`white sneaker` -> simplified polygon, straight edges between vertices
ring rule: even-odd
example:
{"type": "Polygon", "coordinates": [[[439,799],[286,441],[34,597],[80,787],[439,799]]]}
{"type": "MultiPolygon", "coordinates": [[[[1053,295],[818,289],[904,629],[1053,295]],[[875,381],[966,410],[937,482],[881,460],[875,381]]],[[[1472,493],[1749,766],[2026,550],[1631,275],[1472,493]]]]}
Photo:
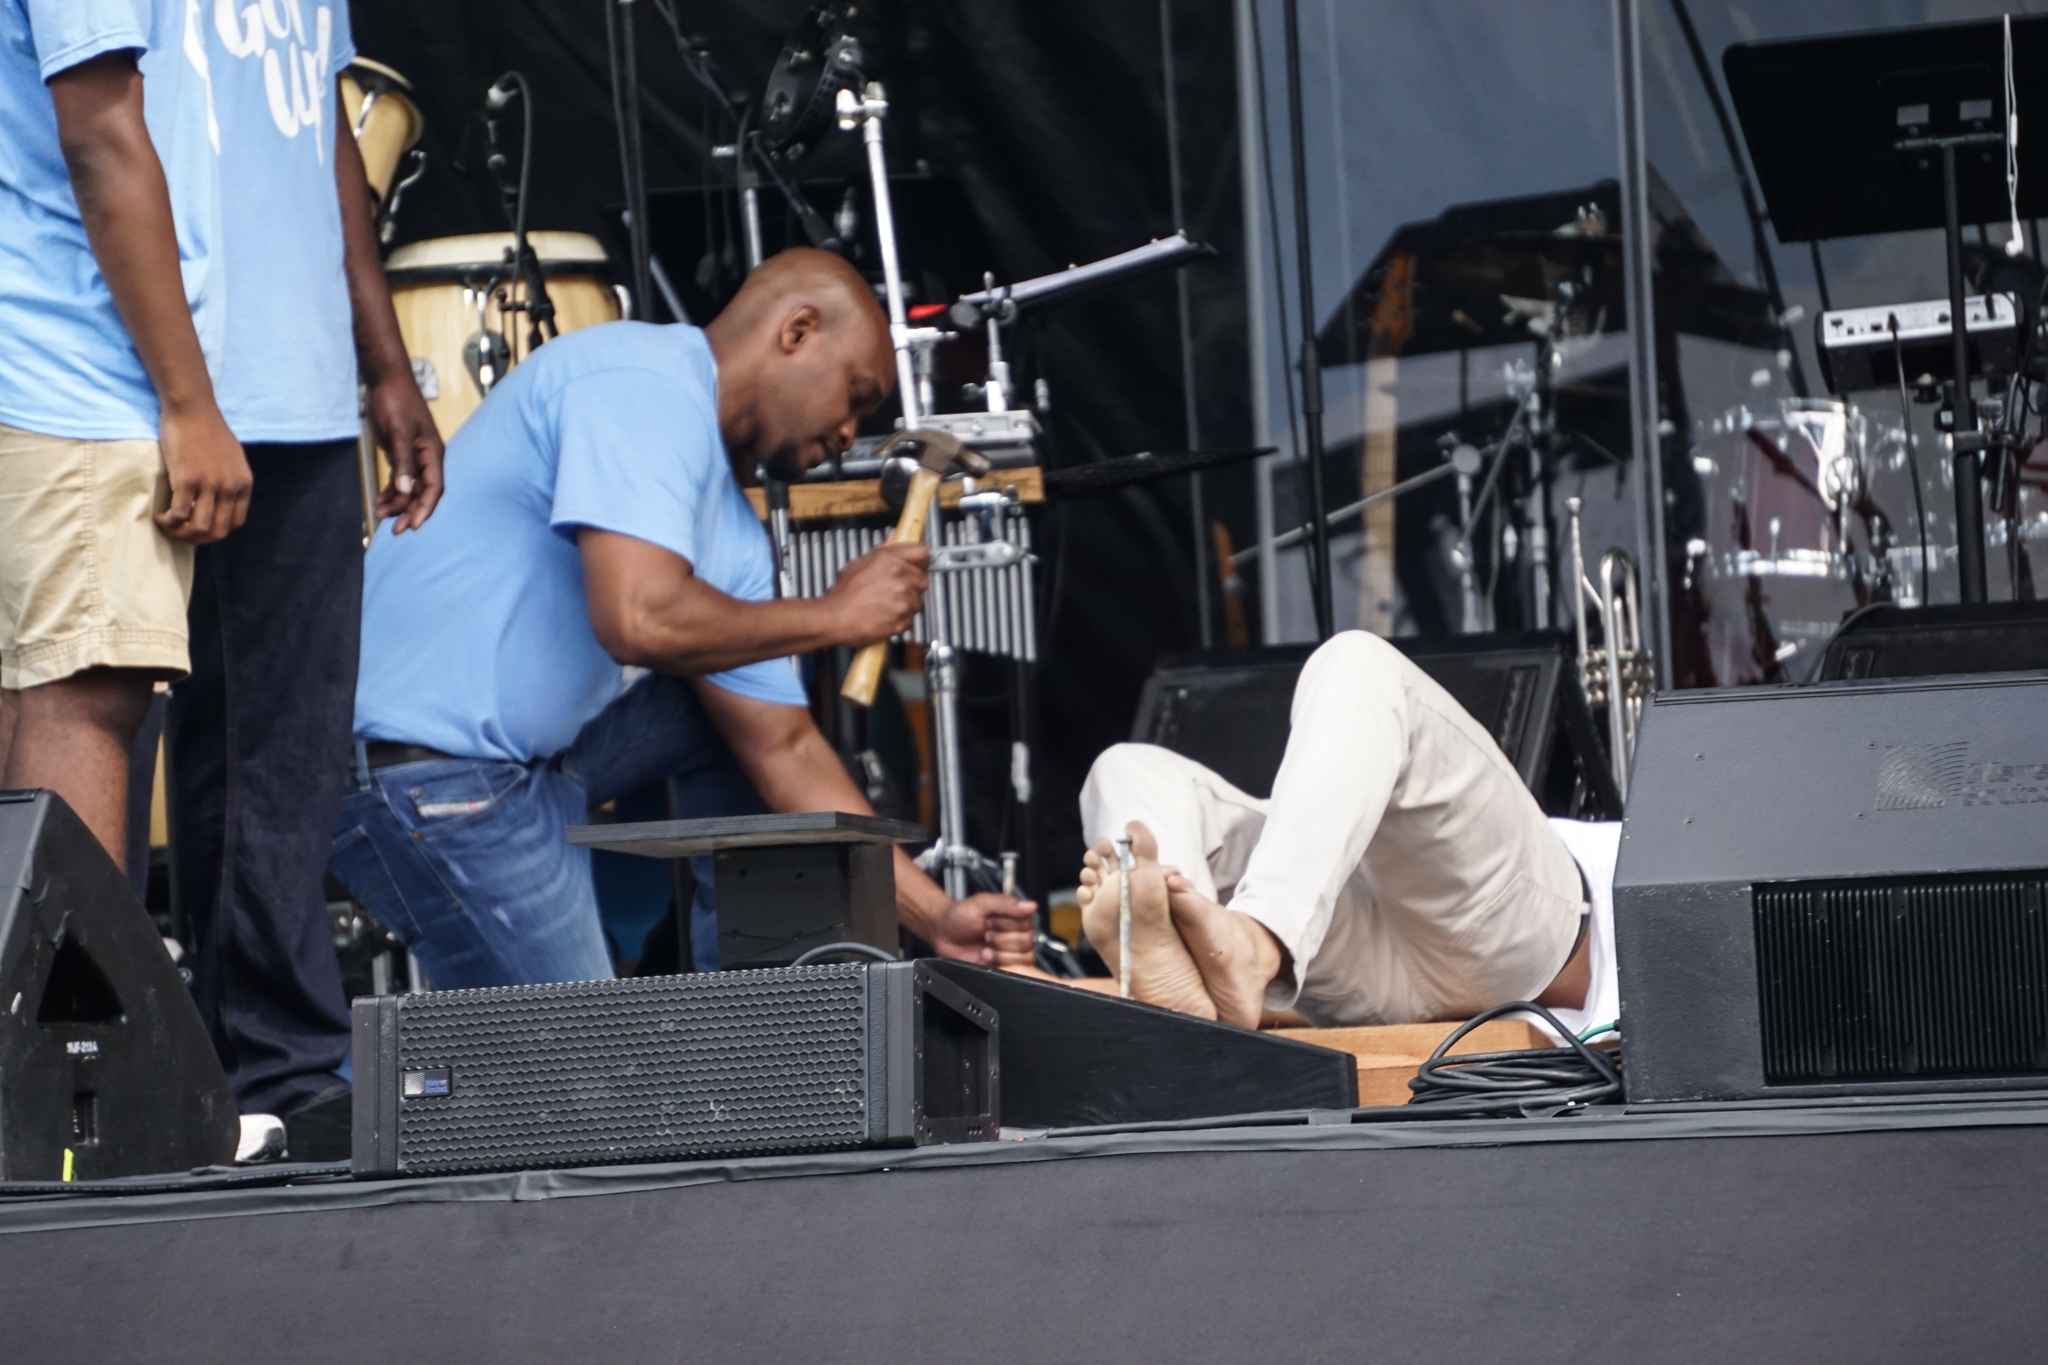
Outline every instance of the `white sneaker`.
{"type": "Polygon", "coordinates": [[[240,1135],[235,1159],[238,1164],[257,1164],[276,1160],[284,1155],[286,1150],[286,1129],[282,1120],[270,1114],[241,1114],[240,1119],[240,1135]]]}

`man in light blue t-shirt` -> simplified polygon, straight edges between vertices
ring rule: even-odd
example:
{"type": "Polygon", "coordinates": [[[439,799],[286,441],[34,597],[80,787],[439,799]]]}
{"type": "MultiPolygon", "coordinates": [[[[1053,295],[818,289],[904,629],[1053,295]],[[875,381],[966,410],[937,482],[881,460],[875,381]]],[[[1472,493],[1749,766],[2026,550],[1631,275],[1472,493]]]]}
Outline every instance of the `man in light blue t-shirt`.
{"type": "Polygon", "coordinates": [[[195,549],[241,525],[250,498],[250,469],[217,404],[209,363],[219,360],[222,326],[217,167],[202,66],[183,47],[195,10],[179,0],[0,0],[0,787],[47,787],[61,795],[117,861],[125,860],[129,748],[148,711],[153,684],[189,670],[186,605],[195,549]]]}
{"type": "Polygon", "coordinates": [[[246,449],[257,487],[246,526],[230,541],[196,556],[190,618],[193,675],[172,689],[166,733],[175,891],[191,920],[195,998],[244,1109],[284,1115],[345,1092],[347,1005],[333,949],[323,880],[327,846],[340,800],[357,662],[363,558],[358,439],[365,416],[395,473],[376,510],[404,532],[423,524],[439,495],[441,442],[417,388],[384,282],[364,170],[337,92],[337,77],[355,54],[346,0],[190,0],[184,45],[206,72],[210,114],[218,128],[224,351],[218,384],[221,412],[246,449]]]}
{"type": "MultiPolygon", "coordinates": [[[[767,261],[707,329],[617,322],[560,337],[511,371],[458,433],[447,455],[457,481],[431,525],[402,539],[380,535],[368,556],[361,670],[356,703],[357,773],[333,842],[332,872],[415,952],[438,989],[610,977],[587,852],[564,839],[594,805],[667,775],[685,817],[760,809],[871,811],[811,719],[789,655],[889,639],[917,613],[929,556],[921,546],[886,546],[853,563],[823,599],[775,599],[769,542],[738,481],[758,461],[789,477],[843,449],[892,384],[888,325],[864,281],[837,256],[799,249],[767,261]]],[[[946,955],[993,962],[995,942],[1030,941],[1031,906],[987,893],[954,903],[898,849],[895,872],[901,922],[946,955]]],[[[692,933],[699,968],[709,966],[716,942],[699,922],[692,933]]]]}

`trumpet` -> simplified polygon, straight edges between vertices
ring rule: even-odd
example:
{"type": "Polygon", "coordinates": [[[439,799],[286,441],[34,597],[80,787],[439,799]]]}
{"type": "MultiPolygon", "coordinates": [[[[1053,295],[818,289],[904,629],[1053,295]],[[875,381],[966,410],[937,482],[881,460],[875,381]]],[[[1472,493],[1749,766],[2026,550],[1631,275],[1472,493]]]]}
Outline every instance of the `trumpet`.
{"type": "Polygon", "coordinates": [[[1643,707],[1654,688],[1653,656],[1643,641],[1638,576],[1632,558],[1621,548],[1612,548],[1602,557],[1598,582],[1587,577],[1581,525],[1581,498],[1567,498],[1572,571],[1578,587],[1574,597],[1578,675],[1590,708],[1605,709],[1610,763],[1617,788],[1626,798],[1630,766],[1643,707]],[[1588,604],[1599,616],[1601,643],[1596,649],[1588,644],[1588,604]]]}

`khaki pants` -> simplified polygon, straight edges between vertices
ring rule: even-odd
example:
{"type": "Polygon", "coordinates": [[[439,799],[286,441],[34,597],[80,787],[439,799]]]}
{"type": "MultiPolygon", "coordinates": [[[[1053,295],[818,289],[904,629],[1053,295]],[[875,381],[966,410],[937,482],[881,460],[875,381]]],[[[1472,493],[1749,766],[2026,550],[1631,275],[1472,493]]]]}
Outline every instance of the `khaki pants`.
{"type": "Polygon", "coordinates": [[[151,517],[169,505],[169,484],[155,440],[90,441],[46,436],[0,425],[0,688],[14,690],[55,682],[95,666],[144,670],[169,679],[188,673],[186,606],[192,579],[192,548],[163,535],[151,517]]]}
{"type": "Polygon", "coordinates": [[[1389,643],[1360,631],[1335,636],[1308,660],[1294,694],[1289,742],[1270,800],[1253,798],[1194,761],[1155,746],[1122,743],[1098,758],[1082,791],[1081,819],[1090,844],[1122,833],[1126,821],[1143,820],[1157,835],[1161,862],[1182,869],[1203,893],[1265,924],[1287,950],[1291,964],[1267,995],[1269,1009],[1295,1008],[1317,1025],[1332,1026],[1463,1018],[1500,1002],[1536,997],[1567,963],[1587,907],[1577,865],[1492,737],[1446,692],[1389,643]]]}

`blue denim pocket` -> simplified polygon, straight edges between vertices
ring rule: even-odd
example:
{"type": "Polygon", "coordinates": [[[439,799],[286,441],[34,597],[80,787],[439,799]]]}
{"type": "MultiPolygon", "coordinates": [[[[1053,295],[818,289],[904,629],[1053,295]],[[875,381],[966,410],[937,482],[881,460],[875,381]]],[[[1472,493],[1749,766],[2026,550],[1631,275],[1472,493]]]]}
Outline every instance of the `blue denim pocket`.
{"type": "Polygon", "coordinates": [[[417,837],[431,837],[475,823],[530,776],[529,768],[508,762],[451,763],[445,761],[405,766],[386,775],[386,792],[393,810],[417,837]]]}

